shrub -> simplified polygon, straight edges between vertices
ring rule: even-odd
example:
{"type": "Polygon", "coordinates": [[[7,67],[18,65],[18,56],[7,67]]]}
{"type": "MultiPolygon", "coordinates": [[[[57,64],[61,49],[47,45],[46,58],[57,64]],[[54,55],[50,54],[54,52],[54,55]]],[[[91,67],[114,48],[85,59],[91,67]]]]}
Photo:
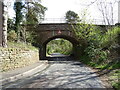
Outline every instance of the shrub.
{"type": "Polygon", "coordinates": [[[118,27],[114,27],[110,29],[109,29],[106,31],[101,31],[99,27],[87,24],[77,24],[77,26],[73,27],[74,29],[74,31],[80,43],[82,42],[86,42],[86,45],[83,44],[83,43],[80,45],[79,46],[84,48],[84,50],[83,50],[85,54],[85,56],[90,60],[85,60],[85,62],[82,58],[81,60],[87,64],[89,64],[93,66],[97,66],[96,67],[101,65],[105,66],[103,65],[107,64],[112,61],[112,58],[110,56],[114,54],[115,57],[117,51],[119,47],[119,43],[118,45],[119,40],[118,36],[120,33],[120,28],[118,27]],[[87,44],[87,48],[86,46],[87,44]]]}
{"type": "Polygon", "coordinates": [[[115,27],[113,28],[108,30],[103,36],[101,40],[101,45],[103,48],[106,47],[110,47],[115,45],[118,41],[118,36],[120,33],[120,28],[119,27],[115,27]]]}
{"type": "Polygon", "coordinates": [[[13,30],[12,30],[8,32],[8,39],[9,41],[13,41],[13,42],[17,40],[17,35],[15,31],[13,30]]]}
{"type": "Polygon", "coordinates": [[[100,64],[106,61],[104,60],[107,60],[108,56],[108,55],[107,51],[103,51],[101,48],[97,48],[93,45],[88,46],[85,50],[86,55],[87,55],[92,62],[96,62],[96,64],[100,64]]]}

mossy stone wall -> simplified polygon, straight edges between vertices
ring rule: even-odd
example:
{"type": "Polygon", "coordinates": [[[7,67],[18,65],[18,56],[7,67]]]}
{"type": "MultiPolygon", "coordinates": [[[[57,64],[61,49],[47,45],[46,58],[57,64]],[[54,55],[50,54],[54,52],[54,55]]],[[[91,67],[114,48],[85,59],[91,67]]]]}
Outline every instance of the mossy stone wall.
{"type": "Polygon", "coordinates": [[[2,73],[4,71],[12,70],[16,68],[24,67],[31,64],[38,62],[39,62],[39,55],[38,50],[33,50],[35,51],[26,49],[12,48],[0,48],[0,65],[2,73]]]}

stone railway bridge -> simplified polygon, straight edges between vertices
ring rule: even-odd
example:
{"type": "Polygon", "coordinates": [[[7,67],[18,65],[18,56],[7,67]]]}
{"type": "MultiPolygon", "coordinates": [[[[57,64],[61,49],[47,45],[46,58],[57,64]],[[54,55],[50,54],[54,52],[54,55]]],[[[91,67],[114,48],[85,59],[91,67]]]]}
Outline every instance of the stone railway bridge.
{"type": "MultiPolygon", "coordinates": [[[[73,44],[73,48],[72,55],[76,55],[77,54],[76,50],[79,43],[76,36],[75,37],[75,33],[73,31],[73,27],[71,27],[77,24],[71,24],[73,25],[66,23],[47,23],[45,24],[40,24],[36,26],[33,30],[37,33],[37,41],[39,45],[40,49],[39,51],[40,59],[47,59],[46,54],[46,47],[47,43],[54,39],[58,38],[62,38],[67,40],[71,42],[73,44]]],[[[105,29],[105,26],[104,25],[100,25],[101,28],[105,29]]],[[[31,30],[31,24],[30,26],[29,24],[30,28],[27,30],[31,30]]]]}

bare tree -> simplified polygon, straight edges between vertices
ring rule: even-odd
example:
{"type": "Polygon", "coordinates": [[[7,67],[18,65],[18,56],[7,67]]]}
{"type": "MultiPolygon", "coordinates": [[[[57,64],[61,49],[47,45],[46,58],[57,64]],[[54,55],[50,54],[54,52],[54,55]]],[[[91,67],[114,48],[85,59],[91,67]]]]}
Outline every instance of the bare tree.
{"type": "Polygon", "coordinates": [[[114,23],[114,17],[113,19],[114,14],[113,7],[116,2],[117,1],[111,2],[107,2],[104,0],[100,1],[97,1],[97,4],[98,8],[102,15],[104,24],[107,25],[113,25],[114,23]]]}

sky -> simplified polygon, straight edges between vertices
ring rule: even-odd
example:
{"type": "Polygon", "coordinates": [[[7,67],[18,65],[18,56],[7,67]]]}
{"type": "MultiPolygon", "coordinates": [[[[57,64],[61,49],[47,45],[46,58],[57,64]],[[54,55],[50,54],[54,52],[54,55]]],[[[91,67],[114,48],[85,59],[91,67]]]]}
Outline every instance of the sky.
{"type": "MultiPolygon", "coordinates": [[[[42,1],[42,5],[48,8],[48,9],[45,13],[45,18],[46,18],[52,21],[55,20],[59,19],[58,20],[61,18],[62,20],[65,16],[65,13],[69,10],[71,10],[75,12],[80,16],[81,16],[81,15],[85,10],[86,8],[87,10],[87,18],[91,19],[95,19],[99,20],[97,19],[102,19],[102,15],[98,9],[98,7],[96,3],[93,4],[88,7],[86,6],[92,3],[90,2],[94,2],[96,0],[40,0],[42,1]]],[[[116,19],[117,21],[118,17],[118,6],[116,2],[113,6],[114,8],[113,7],[114,11],[113,9],[114,13],[114,19],[116,19]]],[[[13,17],[15,13],[14,12],[12,8],[13,7],[9,8],[8,12],[10,17],[13,17]]],[[[112,2],[116,0],[103,0],[106,1],[108,4],[109,6],[109,2],[112,2]]],[[[104,1],[102,0],[97,0],[100,1],[104,1]]],[[[11,6],[13,4],[12,2],[11,6]]]]}
{"type": "MultiPolygon", "coordinates": [[[[88,7],[86,6],[92,3],[90,2],[94,2],[96,0],[43,0],[42,3],[44,6],[48,7],[48,10],[46,12],[45,18],[63,18],[65,17],[65,13],[69,10],[75,11],[80,17],[84,10],[87,9],[87,18],[100,20],[102,19],[102,15],[100,11],[99,12],[98,7],[96,3],[95,3],[88,7]]],[[[116,19],[117,21],[118,15],[118,9],[117,5],[118,6],[116,2],[113,7],[114,7],[114,19],[116,19]]],[[[115,0],[105,0],[109,5],[109,2],[113,2],[115,0]]],[[[99,0],[102,1],[104,0],[99,0]]]]}
{"type": "Polygon", "coordinates": [[[63,18],[64,17],[66,12],[69,10],[76,11],[74,12],[80,13],[81,11],[81,10],[85,9],[85,8],[84,4],[85,0],[79,0],[81,1],[77,0],[43,0],[42,2],[44,6],[48,7],[48,11],[46,11],[46,17],[51,18],[51,17],[60,18],[60,17],[63,18]]]}

